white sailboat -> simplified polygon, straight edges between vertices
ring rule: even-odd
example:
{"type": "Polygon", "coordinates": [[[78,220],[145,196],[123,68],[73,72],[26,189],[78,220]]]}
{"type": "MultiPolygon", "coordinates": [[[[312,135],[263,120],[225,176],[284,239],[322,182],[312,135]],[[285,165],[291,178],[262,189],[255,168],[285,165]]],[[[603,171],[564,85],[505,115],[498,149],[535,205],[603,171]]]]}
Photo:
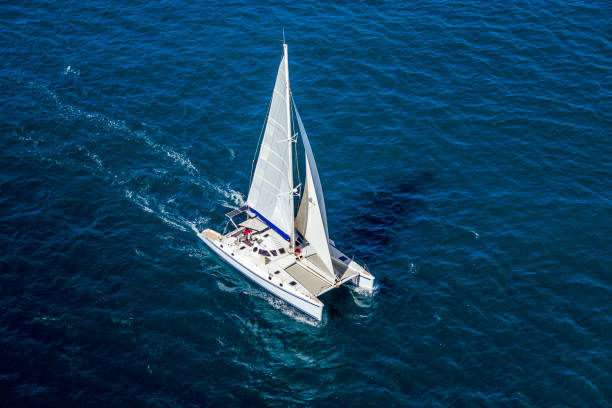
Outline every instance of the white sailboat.
{"type": "Polygon", "coordinates": [[[215,252],[228,263],[261,287],[317,320],[321,320],[324,305],[317,297],[349,281],[362,288],[373,289],[374,278],[366,269],[337,249],[329,237],[324,198],[318,172],[309,140],[296,106],[292,102],[289,78],[287,45],[283,44],[283,51],[256,165],[245,206],[226,213],[235,229],[225,235],[208,228],[197,235],[215,252]],[[299,135],[303,143],[305,155],[305,177],[301,184],[294,185],[294,174],[293,152],[299,135]],[[294,209],[295,200],[303,183],[303,188],[299,209],[296,216],[294,209]],[[292,129],[292,112],[299,128],[292,129]],[[245,219],[236,223],[238,217],[245,219]]]}

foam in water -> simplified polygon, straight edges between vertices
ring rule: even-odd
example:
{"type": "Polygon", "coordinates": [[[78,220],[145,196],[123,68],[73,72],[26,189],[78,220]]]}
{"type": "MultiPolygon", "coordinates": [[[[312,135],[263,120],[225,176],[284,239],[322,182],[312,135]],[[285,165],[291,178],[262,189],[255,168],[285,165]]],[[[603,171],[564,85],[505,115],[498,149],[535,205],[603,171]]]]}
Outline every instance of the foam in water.
{"type": "Polygon", "coordinates": [[[201,230],[205,229],[205,227],[210,221],[210,217],[201,216],[196,219],[197,220],[191,221],[186,220],[184,221],[197,235],[201,230]]]}
{"type": "Polygon", "coordinates": [[[151,139],[150,135],[146,131],[142,130],[137,130],[139,131],[131,132],[134,136],[143,141],[157,153],[164,154],[182,167],[192,174],[199,174],[198,170],[191,161],[185,154],[178,152],[171,148],[167,146],[157,143],[151,139]]]}
{"type": "Polygon", "coordinates": [[[317,321],[306,314],[301,312],[284,301],[264,291],[254,287],[249,287],[243,292],[247,295],[257,297],[264,300],[275,309],[287,316],[298,322],[307,324],[316,327],[321,327],[325,325],[327,321],[324,312],[323,320],[317,321]]]}
{"type": "Polygon", "coordinates": [[[357,286],[353,285],[349,285],[349,286],[352,290],[352,292],[354,292],[360,296],[363,297],[374,297],[378,291],[379,289],[378,285],[375,283],[373,288],[371,289],[364,288],[357,286]]]}
{"type": "Polygon", "coordinates": [[[102,161],[98,155],[89,151],[88,149],[83,146],[78,146],[78,149],[85,152],[86,156],[96,165],[96,170],[104,170],[103,162],[102,161]]]}
{"type": "MultiPolygon", "coordinates": [[[[109,118],[105,115],[98,113],[93,113],[85,111],[76,106],[63,103],[58,95],[46,86],[30,81],[29,84],[34,87],[42,89],[45,93],[64,114],[65,118],[69,120],[84,120],[101,126],[107,130],[121,131],[128,135],[136,136],[143,140],[158,153],[163,153],[168,157],[191,173],[199,174],[198,170],[191,161],[185,154],[178,152],[169,147],[153,142],[145,131],[132,131],[124,121],[109,118]]],[[[68,65],[65,72],[72,74],[80,72],[68,65]]]]}
{"type": "Polygon", "coordinates": [[[237,287],[230,287],[225,285],[219,280],[217,280],[217,285],[219,289],[225,292],[231,293],[235,293],[239,291],[240,289],[237,287]]]}
{"type": "Polygon", "coordinates": [[[154,205],[145,197],[126,189],[125,194],[126,198],[148,213],[154,214],[165,223],[181,231],[187,231],[187,228],[183,225],[187,225],[193,229],[193,226],[180,215],[172,214],[168,213],[163,205],[154,205]],[[157,212],[152,209],[152,205],[158,208],[157,212]]]}
{"type": "Polygon", "coordinates": [[[161,216],[159,216],[160,219],[167,224],[176,228],[182,231],[187,231],[187,229],[181,225],[165,217],[161,216]]]}
{"type": "Polygon", "coordinates": [[[57,317],[49,316],[45,315],[41,315],[33,318],[32,321],[52,321],[52,322],[56,321],[60,321],[61,319],[57,317]]]}
{"type": "Polygon", "coordinates": [[[195,173],[199,173],[199,172],[189,159],[184,155],[166,147],[162,148],[165,149],[166,154],[176,162],[178,163],[189,170],[194,172],[195,173]]]}
{"type": "MultiPolygon", "coordinates": [[[[38,85],[30,81],[30,85],[43,90],[59,109],[65,118],[71,120],[85,120],[100,125],[107,130],[119,130],[128,135],[137,135],[158,153],[163,153],[192,174],[200,173],[188,157],[166,146],[155,143],[145,132],[132,132],[122,120],[115,120],[101,114],[87,112],[75,106],[63,103],[57,94],[44,85],[38,85]]],[[[127,189],[124,196],[148,213],[156,214],[165,223],[182,231],[186,231],[185,225],[195,230],[195,226],[180,215],[170,214],[164,209],[160,209],[161,214],[156,213],[148,198],[127,189]]],[[[103,162],[99,155],[82,146],[77,146],[79,150],[84,151],[86,155],[96,166],[96,171],[105,171],[103,162]]],[[[230,198],[235,202],[240,202],[241,198],[240,194],[232,190],[226,191],[214,184],[206,180],[212,189],[226,198],[230,198]]],[[[113,184],[124,185],[126,181],[121,179],[109,169],[106,173],[111,179],[113,184]]],[[[34,141],[30,135],[20,135],[24,141],[34,141]]],[[[70,73],[77,72],[71,66],[66,69],[70,73]]],[[[200,223],[209,221],[200,218],[200,223]]],[[[63,165],[63,163],[56,161],[57,165],[63,165]]]]}
{"type": "Polygon", "coordinates": [[[141,208],[146,212],[150,213],[154,213],[154,211],[149,207],[149,203],[147,199],[129,190],[126,190],[125,193],[126,198],[141,208]]]}
{"type": "MultiPolygon", "coordinates": [[[[107,131],[120,131],[119,135],[129,140],[138,139],[143,141],[155,152],[167,157],[191,174],[196,176],[201,173],[186,155],[168,146],[156,143],[145,130],[132,131],[124,121],[110,118],[103,114],[88,112],[76,106],[63,103],[58,94],[44,85],[31,81],[29,85],[34,88],[41,89],[51,100],[65,118],[72,121],[83,120],[100,126],[107,131]]],[[[222,205],[229,208],[234,208],[244,205],[245,199],[241,193],[232,189],[227,185],[218,184],[207,179],[197,177],[204,182],[208,189],[212,189],[217,194],[230,201],[221,201],[222,205]]],[[[103,160],[98,154],[80,146],[84,150],[87,157],[94,162],[97,171],[106,171],[113,184],[124,185],[125,181],[110,169],[105,169],[103,160]]],[[[166,223],[181,230],[185,230],[184,225],[195,230],[193,224],[178,215],[169,215],[165,213],[159,217],[166,223]],[[179,218],[178,222],[175,218],[179,218]]],[[[149,213],[155,213],[154,209],[147,199],[130,191],[126,193],[126,197],[135,203],[145,211],[149,213]]],[[[80,72],[70,65],[66,67],[65,72],[72,75],[80,72]]],[[[33,138],[22,135],[22,139],[28,139],[33,142],[33,138]]],[[[194,184],[199,184],[197,179],[193,179],[194,184]]],[[[230,149],[230,155],[235,156],[234,152],[230,149]]],[[[163,174],[171,174],[166,169],[163,174]]]]}
{"type": "MultiPolygon", "coordinates": [[[[244,197],[241,193],[230,188],[229,185],[222,186],[222,185],[212,183],[206,180],[209,185],[218,193],[231,200],[234,205],[238,207],[244,205],[245,201],[244,197]]],[[[228,208],[236,208],[230,206],[228,208]]]]}
{"type": "Polygon", "coordinates": [[[67,77],[68,75],[79,76],[81,71],[75,68],[70,65],[67,65],[63,72],[67,77]]]}
{"type": "Polygon", "coordinates": [[[376,287],[372,290],[364,288],[353,286],[350,292],[355,304],[362,308],[371,308],[373,304],[374,294],[376,287]]]}
{"type": "Polygon", "coordinates": [[[318,321],[303,313],[288,304],[282,300],[270,295],[262,296],[272,307],[280,311],[280,312],[298,322],[302,323],[307,324],[314,327],[323,327],[327,322],[326,316],[324,312],[322,320],[318,321]]]}
{"type": "Polygon", "coordinates": [[[211,253],[207,251],[196,249],[194,249],[190,246],[191,251],[187,255],[191,258],[195,258],[199,260],[206,260],[211,258],[211,253]]]}
{"type": "Polygon", "coordinates": [[[120,130],[125,131],[129,130],[125,122],[118,120],[113,120],[102,114],[86,112],[78,107],[73,105],[63,103],[57,93],[49,89],[46,85],[38,84],[30,80],[29,84],[33,87],[42,89],[45,93],[54,103],[66,119],[71,120],[85,120],[95,124],[97,124],[108,130],[120,130]]]}

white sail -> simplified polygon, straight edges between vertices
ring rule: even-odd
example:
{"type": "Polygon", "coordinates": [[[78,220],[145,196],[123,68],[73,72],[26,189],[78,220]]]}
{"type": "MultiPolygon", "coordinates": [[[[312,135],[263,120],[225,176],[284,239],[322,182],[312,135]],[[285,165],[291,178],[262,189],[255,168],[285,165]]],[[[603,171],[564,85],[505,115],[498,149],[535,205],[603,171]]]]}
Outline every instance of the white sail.
{"type": "Polygon", "coordinates": [[[310,167],[311,172],[318,205],[320,210],[326,236],[326,238],[329,238],[325,203],[318,171],[314,157],[308,137],[300,116],[294,101],[293,102],[294,109],[299,129],[301,134],[306,156],[306,160],[310,167]]]}
{"type": "Polygon", "coordinates": [[[247,199],[247,205],[288,241],[293,234],[293,177],[290,115],[287,53],[285,45],[285,51],[279,67],[264,134],[256,166],[247,199]]]}
{"type": "Polygon", "coordinates": [[[309,160],[306,160],[306,176],[304,190],[302,198],[296,219],[296,228],[304,237],[316,252],[319,262],[315,262],[320,268],[331,282],[334,282],[335,278],[328,241],[328,237],[323,223],[323,219],[318,197],[315,188],[309,160]]]}

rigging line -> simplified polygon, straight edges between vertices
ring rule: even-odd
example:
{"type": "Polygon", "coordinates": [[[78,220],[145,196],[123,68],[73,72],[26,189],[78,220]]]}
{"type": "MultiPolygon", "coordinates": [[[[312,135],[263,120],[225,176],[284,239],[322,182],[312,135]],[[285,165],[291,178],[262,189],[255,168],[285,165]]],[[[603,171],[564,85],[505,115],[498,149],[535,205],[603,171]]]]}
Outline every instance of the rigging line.
{"type": "Polygon", "coordinates": [[[255,150],[252,162],[250,175],[249,186],[249,192],[253,179],[253,175],[254,171],[255,161],[257,157],[261,147],[261,143],[266,124],[267,124],[267,120],[270,112],[271,103],[274,96],[273,94],[269,101],[266,113],[260,132],[258,140],[256,149],[255,150]]]}
{"type": "MultiPolygon", "coordinates": [[[[298,158],[297,145],[297,137],[296,137],[293,152],[294,150],[295,159],[294,161],[296,169],[297,177],[299,183],[298,186],[301,186],[301,178],[299,169],[300,169],[298,158]]],[[[291,117],[291,121],[292,129],[296,129],[294,121],[294,116],[292,113],[291,117]]],[[[291,105],[292,108],[291,111],[293,113],[295,112],[294,105],[294,101],[291,105]]],[[[301,197],[301,187],[298,193],[298,197],[302,198],[301,197]]],[[[291,90],[290,92],[290,98],[293,102],[293,98],[291,90]]]]}

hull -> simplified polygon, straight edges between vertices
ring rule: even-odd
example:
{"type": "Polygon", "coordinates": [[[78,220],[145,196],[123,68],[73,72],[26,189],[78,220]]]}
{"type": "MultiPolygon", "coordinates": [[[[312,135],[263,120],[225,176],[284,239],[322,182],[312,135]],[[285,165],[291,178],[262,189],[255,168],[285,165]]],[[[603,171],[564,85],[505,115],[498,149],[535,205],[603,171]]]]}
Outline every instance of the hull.
{"type": "Polygon", "coordinates": [[[355,278],[354,277],[353,283],[357,286],[364,289],[373,290],[374,286],[374,278],[370,275],[372,274],[367,273],[367,275],[365,271],[361,273],[360,274],[360,275],[355,278]]]}
{"type": "Polygon", "coordinates": [[[210,248],[226,262],[240,272],[250,280],[276,297],[282,300],[306,314],[317,320],[321,321],[324,304],[317,299],[306,299],[274,284],[259,274],[252,268],[242,263],[224,251],[214,241],[202,234],[197,234],[209,248],[210,248]]]}

